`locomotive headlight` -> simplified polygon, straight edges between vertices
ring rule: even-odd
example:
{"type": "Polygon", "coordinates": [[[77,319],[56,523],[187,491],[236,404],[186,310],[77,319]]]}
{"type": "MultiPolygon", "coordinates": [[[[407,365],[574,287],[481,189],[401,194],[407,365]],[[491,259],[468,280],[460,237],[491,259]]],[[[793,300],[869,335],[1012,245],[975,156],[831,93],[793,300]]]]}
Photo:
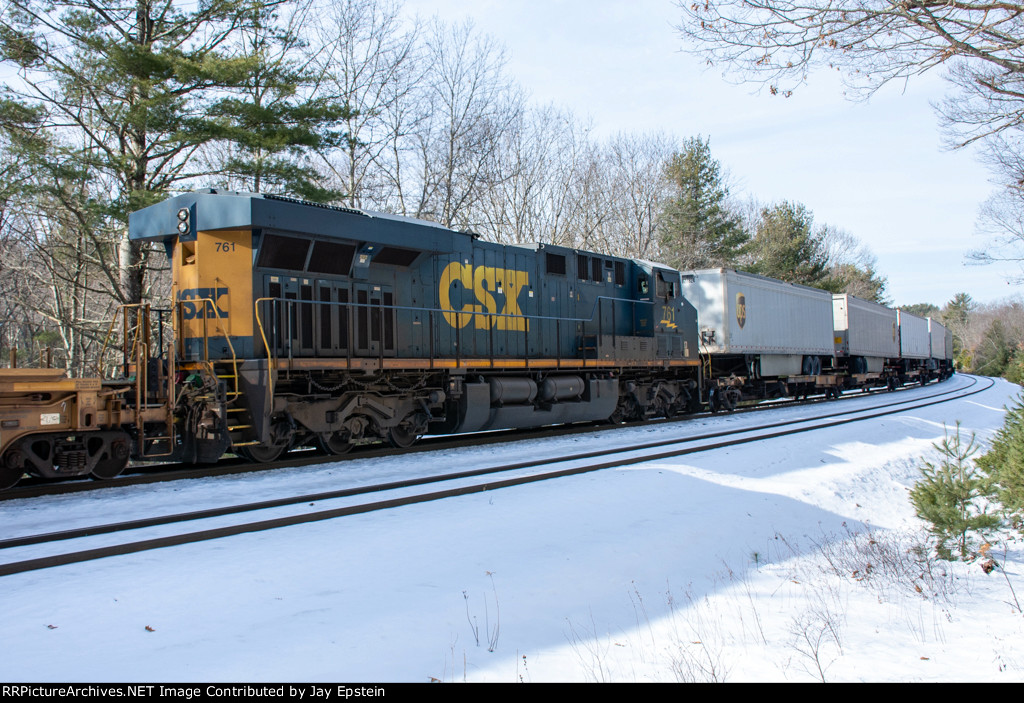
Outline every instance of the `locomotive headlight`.
{"type": "Polygon", "coordinates": [[[187,208],[181,208],[177,213],[177,217],[179,221],[177,225],[177,230],[181,235],[185,235],[189,233],[191,228],[189,220],[190,218],[190,210],[187,208]]]}

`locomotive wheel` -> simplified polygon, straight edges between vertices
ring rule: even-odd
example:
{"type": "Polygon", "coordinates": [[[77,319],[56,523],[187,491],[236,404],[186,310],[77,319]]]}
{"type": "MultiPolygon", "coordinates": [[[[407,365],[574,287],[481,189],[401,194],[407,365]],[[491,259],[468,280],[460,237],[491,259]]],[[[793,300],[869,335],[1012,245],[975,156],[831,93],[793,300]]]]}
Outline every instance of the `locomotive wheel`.
{"type": "Polygon", "coordinates": [[[387,439],[392,446],[399,449],[407,448],[413,445],[421,436],[408,428],[404,424],[390,428],[387,433],[387,439]]]}
{"type": "Polygon", "coordinates": [[[274,445],[270,446],[269,445],[253,445],[239,448],[239,451],[249,460],[259,463],[269,463],[279,458],[285,451],[288,447],[285,445],[274,445]]]}
{"type": "Polygon", "coordinates": [[[242,455],[252,461],[259,463],[268,463],[274,461],[294,446],[297,438],[293,428],[286,422],[282,420],[276,420],[271,424],[269,438],[272,443],[251,445],[238,448],[242,455]]]}
{"type": "Polygon", "coordinates": [[[336,433],[325,433],[318,436],[320,446],[326,454],[337,455],[343,455],[350,451],[354,446],[350,440],[348,434],[338,432],[336,433]]]}
{"type": "Polygon", "coordinates": [[[418,413],[410,413],[402,422],[395,426],[388,429],[387,434],[387,439],[392,446],[399,449],[404,449],[410,447],[421,437],[423,433],[421,427],[426,424],[421,421],[422,415],[418,413]]]}
{"type": "Polygon", "coordinates": [[[700,412],[701,406],[699,394],[695,391],[689,395],[686,407],[686,412],[691,414],[700,412]]]}

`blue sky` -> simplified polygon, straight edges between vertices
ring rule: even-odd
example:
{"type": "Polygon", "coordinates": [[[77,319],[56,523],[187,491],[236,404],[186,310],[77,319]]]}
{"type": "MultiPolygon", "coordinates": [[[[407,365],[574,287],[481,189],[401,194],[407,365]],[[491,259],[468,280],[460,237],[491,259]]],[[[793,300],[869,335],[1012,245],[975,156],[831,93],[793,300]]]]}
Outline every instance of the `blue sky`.
{"type": "Polygon", "coordinates": [[[982,303],[1021,293],[1021,287],[1005,282],[1017,267],[964,266],[965,253],[985,243],[975,232],[976,210],[995,188],[973,152],[945,150],[933,104],[948,90],[938,73],[905,85],[889,85],[865,102],[847,101],[837,75],[812,75],[808,84],[789,98],[773,96],[755,86],[730,83],[717,68],[708,69],[700,59],[681,53],[682,40],[672,27],[678,13],[669,0],[484,0],[468,3],[455,0],[406,0],[406,12],[427,18],[436,15],[449,22],[471,18],[480,31],[490,34],[509,49],[508,71],[538,104],[554,103],[592,120],[598,137],[625,132],[662,131],[684,138],[699,134],[710,138],[712,153],[731,174],[734,193],[763,201],[798,200],[814,212],[816,222],[842,227],[867,244],[877,256],[880,272],[889,279],[888,294],[896,305],[927,301],[941,305],[963,290],[982,303]]]}

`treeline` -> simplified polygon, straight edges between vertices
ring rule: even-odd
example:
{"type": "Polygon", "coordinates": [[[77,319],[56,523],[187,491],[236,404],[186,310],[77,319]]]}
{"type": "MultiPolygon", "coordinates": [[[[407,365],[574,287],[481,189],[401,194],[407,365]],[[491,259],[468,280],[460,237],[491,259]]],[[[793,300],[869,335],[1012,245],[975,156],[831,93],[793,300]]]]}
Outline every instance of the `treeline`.
{"type": "Polygon", "coordinates": [[[43,345],[62,349],[57,360],[78,375],[89,372],[116,306],[165,299],[169,288],[163,253],[127,240],[127,214],[178,192],[204,187],[273,193],[432,220],[506,244],[538,241],[671,263],[681,268],[731,266],[884,302],[885,284],[869,251],[847,232],[815,223],[811,211],[797,201],[765,204],[735,196],[707,138],[625,133],[599,140],[587,121],[556,106],[534,106],[507,73],[504,48],[471,26],[406,18],[400,5],[389,0],[209,0],[203,3],[148,0],[123,4],[83,1],[8,0],[0,12],[0,69],[6,72],[0,107],[0,345],[32,355],[43,345]]]}
{"type": "Polygon", "coordinates": [[[1018,297],[987,304],[976,303],[967,293],[959,293],[941,308],[932,304],[918,304],[902,307],[909,312],[938,319],[953,332],[955,363],[960,370],[990,376],[1002,376],[1015,383],[1024,384],[1024,300],[1018,297]]]}

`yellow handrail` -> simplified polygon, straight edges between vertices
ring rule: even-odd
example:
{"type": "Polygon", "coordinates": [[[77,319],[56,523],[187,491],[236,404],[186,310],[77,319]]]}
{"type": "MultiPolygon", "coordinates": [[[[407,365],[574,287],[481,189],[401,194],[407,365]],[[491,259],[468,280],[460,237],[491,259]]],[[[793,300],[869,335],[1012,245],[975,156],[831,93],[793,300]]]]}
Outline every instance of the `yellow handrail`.
{"type": "MultiPolygon", "coordinates": [[[[206,320],[208,319],[206,311],[208,307],[214,311],[213,319],[220,320],[221,318],[216,315],[217,308],[214,300],[210,298],[197,298],[186,301],[192,303],[203,303],[203,330],[204,356],[203,363],[208,364],[212,373],[214,371],[213,364],[209,358],[208,345],[209,334],[207,329],[206,320]]],[[[235,392],[239,394],[238,381],[238,368],[237,355],[228,332],[217,324],[214,329],[214,333],[221,333],[228,344],[231,353],[235,379],[235,392]]]]}
{"type": "Polygon", "coordinates": [[[254,303],[254,312],[258,328],[267,353],[268,363],[268,384],[269,402],[268,407],[273,407],[273,360],[271,350],[266,336],[264,327],[260,316],[259,303],[266,301],[278,300],[277,298],[271,297],[258,298],[254,303]]]}

